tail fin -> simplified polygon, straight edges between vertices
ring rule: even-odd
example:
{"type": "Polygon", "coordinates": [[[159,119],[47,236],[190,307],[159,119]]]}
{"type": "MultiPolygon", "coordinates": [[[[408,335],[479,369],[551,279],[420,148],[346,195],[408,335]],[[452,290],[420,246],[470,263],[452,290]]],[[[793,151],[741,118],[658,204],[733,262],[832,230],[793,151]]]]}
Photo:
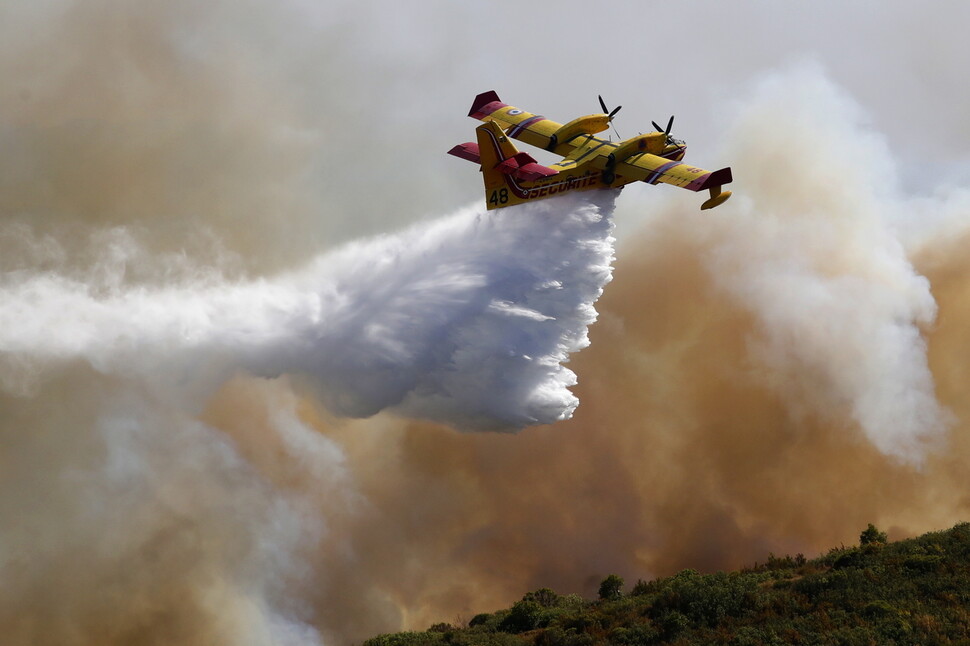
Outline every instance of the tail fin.
{"type": "MultiPolygon", "coordinates": [[[[490,186],[490,177],[496,186],[504,183],[503,175],[510,175],[520,180],[535,181],[556,175],[558,171],[540,164],[527,153],[518,151],[502,129],[494,122],[487,122],[476,129],[478,140],[476,152],[483,171],[486,175],[486,187],[490,186]]],[[[450,153],[463,157],[453,149],[450,153]]]]}
{"type": "Polygon", "coordinates": [[[497,167],[504,161],[517,155],[519,151],[495,122],[491,121],[483,124],[476,129],[480,160],[486,192],[506,186],[504,174],[497,167]]]}
{"type": "Polygon", "coordinates": [[[523,201],[530,196],[529,184],[558,174],[557,170],[539,164],[528,153],[518,151],[498,124],[490,120],[476,129],[477,141],[457,145],[447,152],[452,155],[481,164],[488,209],[498,208],[523,201]],[[524,187],[519,181],[527,183],[524,187]]]}

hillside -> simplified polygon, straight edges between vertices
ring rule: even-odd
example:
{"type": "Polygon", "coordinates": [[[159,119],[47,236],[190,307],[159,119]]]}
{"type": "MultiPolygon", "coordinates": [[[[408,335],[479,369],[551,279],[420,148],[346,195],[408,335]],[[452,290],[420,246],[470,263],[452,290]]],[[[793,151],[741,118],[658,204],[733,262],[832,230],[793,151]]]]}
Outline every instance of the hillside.
{"type": "Polygon", "coordinates": [[[667,578],[638,582],[624,593],[622,578],[612,575],[603,580],[596,602],[543,589],[528,593],[509,609],[477,615],[464,627],[437,624],[427,631],[381,635],[365,642],[363,646],[488,645],[584,646],[596,644],[674,644],[678,645],[711,644],[742,646],[797,644],[869,645],[898,644],[970,644],[970,523],[960,523],[951,529],[891,543],[872,524],[861,534],[859,546],[835,548],[817,559],[807,560],[802,556],[768,557],[767,562],[735,573],[700,574],[689,569],[667,578]]]}

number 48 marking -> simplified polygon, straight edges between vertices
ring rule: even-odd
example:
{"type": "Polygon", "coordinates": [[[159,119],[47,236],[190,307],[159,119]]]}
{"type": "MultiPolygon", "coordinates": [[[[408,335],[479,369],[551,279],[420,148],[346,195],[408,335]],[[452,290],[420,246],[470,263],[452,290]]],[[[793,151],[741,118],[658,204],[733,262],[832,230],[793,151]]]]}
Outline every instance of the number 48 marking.
{"type": "Polygon", "coordinates": [[[493,205],[506,204],[508,201],[508,188],[503,188],[499,190],[493,190],[489,197],[488,202],[493,205]]]}

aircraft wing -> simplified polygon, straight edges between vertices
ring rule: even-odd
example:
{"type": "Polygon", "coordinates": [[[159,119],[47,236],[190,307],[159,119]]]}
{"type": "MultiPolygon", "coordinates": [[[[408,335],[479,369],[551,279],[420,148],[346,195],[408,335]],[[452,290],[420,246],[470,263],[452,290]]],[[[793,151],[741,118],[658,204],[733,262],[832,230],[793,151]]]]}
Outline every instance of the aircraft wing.
{"type": "Polygon", "coordinates": [[[540,115],[533,114],[504,103],[499,98],[496,92],[491,91],[480,94],[476,97],[468,116],[483,121],[494,121],[510,136],[531,145],[544,149],[548,149],[555,133],[561,128],[561,124],[548,119],[540,115]]]}
{"type": "Polygon", "coordinates": [[[616,173],[621,176],[635,178],[650,184],[656,184],[662,182],[695,191],[700,191],[733,182],[730,166],[725,168],[712,172],[677,161],[672,161],[668,159],[647,153],[640,153],[632,156],[616,164],[616,173]]]}

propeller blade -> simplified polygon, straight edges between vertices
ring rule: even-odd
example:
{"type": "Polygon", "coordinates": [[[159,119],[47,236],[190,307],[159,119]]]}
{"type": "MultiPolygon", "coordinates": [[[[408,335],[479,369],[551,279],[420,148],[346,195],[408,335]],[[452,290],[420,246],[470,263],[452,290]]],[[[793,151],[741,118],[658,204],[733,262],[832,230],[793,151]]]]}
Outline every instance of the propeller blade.
{"type": "Polygon", "coordinates": [[[665,133],[665,134],[668,138],[674,121],[674,116],[672,115],[669,120],[665,133]]]}
{"type": "Polygon", "coordinates": [[[608,113],[609,111],[601,95],[598,95],[599,102],[602,109],[603,113],[608,113]]]}
{"type": "Polygon", "coordinates": [[[623,106],[619,105],[613,110],[608,114],[609,119],[613,120],[611,119],[615,116],[614,115],[618,113],[622,107],[623,106]]]}
{"type": "Polygon", "coordinates": [[[655,121],[651,121],[652,125],[655,127],[656,131],[660,132],[664,132],[663,128],[661,128],[655,121]]]}

